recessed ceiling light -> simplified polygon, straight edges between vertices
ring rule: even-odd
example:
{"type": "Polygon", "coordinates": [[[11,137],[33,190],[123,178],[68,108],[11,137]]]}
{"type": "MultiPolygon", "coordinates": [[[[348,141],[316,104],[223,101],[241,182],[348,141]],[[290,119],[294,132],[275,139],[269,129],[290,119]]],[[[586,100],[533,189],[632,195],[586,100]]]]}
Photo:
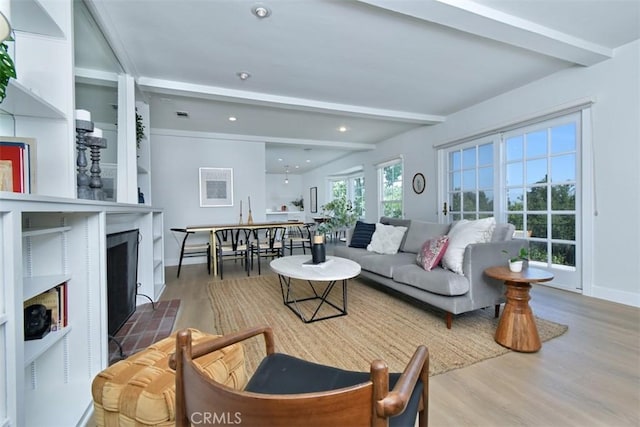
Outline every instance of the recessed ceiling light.
{"type": "Polygon", "coordinates": [[[345,126],[341,126],[337,129],[341,132],[345,132],[349,129],[345,126]]]}
{"type": "Polygon", "coordinates": [[[250,78],[251,76],[251,74],[249,72],[245,71],[241,71],[235,74],[241,79],[240,80],[244,81],[250,78]]]}
{"type": "Polygon", "coordinates": [[[282,158],[278,158],[278,161],[281,162],[284,160],[282,158]]]}
{"type": "Polygon", "coordinates": [[[309,163],[312,161],[309,159],[308,159],[304,162],[309,163]]]}
{"type": "Polygon", "coordinates": [[[295,165],[295,168],[298,169],[299,167],[299,165],[295,165]]]}
{"type": "Polygon", "coordinates": [[[234,122],[238,119],[234,116],[231,116],[227,119],[230,121],[234,122]]]}
{"type": "Polygon", "coordinates": [[[268,18],[267,17],[271,15],[271,10],[265,6],[261,4],[257,4],[251,8],[253,14],[260,19],[268,18]]]}

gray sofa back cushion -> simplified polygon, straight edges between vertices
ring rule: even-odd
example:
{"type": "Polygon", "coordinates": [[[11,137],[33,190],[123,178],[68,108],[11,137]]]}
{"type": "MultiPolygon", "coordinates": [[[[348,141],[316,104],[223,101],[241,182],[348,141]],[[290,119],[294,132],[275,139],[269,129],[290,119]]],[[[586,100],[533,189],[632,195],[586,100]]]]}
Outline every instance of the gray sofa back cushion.
{"type": "Polygon", "coordinates": [[[515,229],[515,227],[513,224],[505,223],[498,223],[495,227],[490,242],[497,242],[501,241],[512,240],[515,229]]]}
{"type": "Polygon", "coordinates": [[[443,224],[431,222],[412,220],[409,228],[406,234],[406,238],[402,251],[407,252],[418,253],[421,249],[424,243],[428,240],[435,237],[446,235],[450,227],[450,224],[443,224]]]}
{"type": "MultiPolygon", "coordinates": [[[[407,219],[384,217],[381,217],[379,222],[386,225],[399,226],[403,226],[409,229],[412,221],[413,220],[407,219]]],[[[406,231],[401,243],[399,247],[399,252],[403,252],[408,233],[409,230],[406,231]]]]}

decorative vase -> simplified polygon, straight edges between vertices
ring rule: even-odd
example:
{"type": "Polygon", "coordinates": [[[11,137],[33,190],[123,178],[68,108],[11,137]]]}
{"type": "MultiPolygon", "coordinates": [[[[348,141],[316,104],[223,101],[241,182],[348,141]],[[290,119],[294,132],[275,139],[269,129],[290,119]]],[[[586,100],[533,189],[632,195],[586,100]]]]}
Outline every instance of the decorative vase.
{"type": "Polygon", "coordinates": [[[511,272],[521,272],[523,267],[523,261],[521,260],[517,261],[509,261],[509,268],[511,272]]]}
{"type": "Polygon", "coordinates": [[[320,235],[313,236],[313,242],[311,250],[312,254],[312,263],[317,264],[322,263],[326,261],[326,250],[324,240],[324,236],[320,235]]]}

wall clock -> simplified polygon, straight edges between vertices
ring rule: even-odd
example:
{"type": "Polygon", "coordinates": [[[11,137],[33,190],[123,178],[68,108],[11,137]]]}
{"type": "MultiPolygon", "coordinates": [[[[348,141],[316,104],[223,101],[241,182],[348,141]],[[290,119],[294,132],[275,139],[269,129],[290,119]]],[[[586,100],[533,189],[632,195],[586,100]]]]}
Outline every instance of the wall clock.
{"type": "Polygon", "coordinates": [[[425,187],[425,178],[423,174],[421,173],[416,173],[413,178],[413,182],[412,183],[414,192],[418,194],[420,194],[424,191],[425,187]]]}

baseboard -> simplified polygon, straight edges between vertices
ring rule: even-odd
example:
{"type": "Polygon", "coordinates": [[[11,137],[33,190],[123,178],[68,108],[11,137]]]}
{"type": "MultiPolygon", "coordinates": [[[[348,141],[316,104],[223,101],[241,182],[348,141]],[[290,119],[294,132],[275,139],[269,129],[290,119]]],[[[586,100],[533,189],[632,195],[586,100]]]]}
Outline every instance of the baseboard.
{"type": "Polygon", "coordinates": [[[618,290],[597,286],[592,286],[591,290],[592,292],[591,296],[595,298],[602,299],[609,301],[631,306],[636,307],[640,307],[640,294],[636,293],[618,290]]]}

